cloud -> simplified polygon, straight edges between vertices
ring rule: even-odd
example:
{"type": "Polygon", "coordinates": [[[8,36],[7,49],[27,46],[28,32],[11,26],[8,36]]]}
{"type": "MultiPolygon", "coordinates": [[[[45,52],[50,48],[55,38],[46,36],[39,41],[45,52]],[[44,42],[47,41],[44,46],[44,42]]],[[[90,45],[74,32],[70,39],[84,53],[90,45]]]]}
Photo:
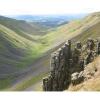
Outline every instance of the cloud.
{"type": "Polygon", "coordinates": [[[100,1],[98,0],[0,0],[0,14],[6,15],[10,15],[25,14],[61,14],[76,13],[86,13],[98,11],[100,10],[100,1]]]}

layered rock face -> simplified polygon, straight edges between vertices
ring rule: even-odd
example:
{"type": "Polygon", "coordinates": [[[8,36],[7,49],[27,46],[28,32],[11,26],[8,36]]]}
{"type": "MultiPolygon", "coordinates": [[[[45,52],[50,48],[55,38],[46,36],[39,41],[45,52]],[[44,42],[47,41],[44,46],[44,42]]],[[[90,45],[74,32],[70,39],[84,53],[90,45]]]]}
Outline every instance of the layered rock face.
{"type": "Polygon", "coordinates": [[[46,91],[62,91],[68,88],[70,84],[71,84],[75,85],[80,83],[86,79],[86,77],[84,75],[84,70],[87,64],[88,64],[94,60],[99,54],[100,56],[100,41],[96,39],[97,40],[94,40],[90,38],[85,42],[87,43],[83,44],[81,42],[73,43],[69,40],[60,48],[52,54],[51,53],[50,66],[50,71],[49,76],[43,79],[43,90],[46,91]]]}

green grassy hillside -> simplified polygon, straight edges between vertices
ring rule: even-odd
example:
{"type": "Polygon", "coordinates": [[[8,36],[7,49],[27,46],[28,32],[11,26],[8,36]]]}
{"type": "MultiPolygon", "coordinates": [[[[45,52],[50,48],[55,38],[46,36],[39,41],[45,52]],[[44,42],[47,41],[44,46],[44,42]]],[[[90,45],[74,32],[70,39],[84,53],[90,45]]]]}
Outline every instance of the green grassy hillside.
{"type": "MultiPolygon", "coordinates": [[[[73,21],[68,24],[66,24],[48,31],[48,30],[32,23],[28,23],[24,21],[18,21],[14,19],[10,19],[5,17],[0,16],[0,75],[1,77],[3,73],[4,74],[12,75],[12,73],[18,72],[23,70],[24,69],[29,67],[34,60],[35,59],[39,57],[45,52],[56,46],[57,46],[69,39],[76,37],[72,40],[74,41],[78,41],[76,40],[84,41],[89,37],[97,37],[99,36],[100,22],[100,18],[99,13],[94,13],[96,14],[92,14],[81,20],[77,20],[73,21]],[[44,33],[43,34],[43,35],[40,34],[44,33]]],[[[5,79],[4,82],[6,81],[5,79]]],[[[10,83],[9,81],[8,83],[10,83]]]]}
{"type": "MultiPolygon", "coordinates": [[[[14,68],[16,66],[18,68],[25,66],[25,65],[30,58],[33,57],[33,58],[37,56],[38,52],[38,49],[36,48],[41,48],[41,44],[39,43],[37,43],[33,41],[33,42],[24,37],[23,37],[19,35],[15,32],[2,25],[0,25],[0,66],[4,68],[3,66],[8,66],[14,68]]],[[[9,70],[11,70],[10,68],[9,70]]]]}
{"type": "Polygon", "coordinates": [[[74,37],[73,41],[74,40],[75,41],[79,40],[82,41],[90,37],[98,37],[99,35],[100,27],[99,23],[100,25],[100,13],[94,13],[92,14],[91,14],[87,16],[83,19],[81,20],[77,20],[73,21],[68,24],[63,25],[57,28],[45,35],[41,38],[41,42],[45,44],[46,42],[46,44],[48,43],[50,48],[53,46],[58,45],[63,42],[69,39],[74,37]]]}
{"type": "Polygon", "coordinates": [[[84,19],[87,24],[90,20],[90,26],[89,24],[85,26],[88,27],[82,30],[84,31],[80,33],[82,34],[80,34],[73,39],[73,41],[78,41],[76,40],[83,42],[85,42],[88,38],[92,38],[95,39],[96,37],[96,39],[100,38],[100,13],[94,13],[88,16],[84,19]],[[93,23],[92,21],[91,18],[92,19],[94,19],[93,23]]]}
{"type": "MultiPolygon", "coordinates": [[[[40,57],[44,50],[44,48],[45,46],[41,44],[38,40],[41,37],[39,31],[35,30],[35,28],[33,26],[33,24],[29,26],[27,22],[19,21],[12,19],[11,19],[4,17],[2,17],[2,19],[0,15],[0,77],[1,78],[7,77],[7,79],[0,79],[0,87],[1,85],[0,89],[5,87],[6,86],[11,82],[13,74],[14,75],[16,75],[16,73],[19,73],[26,68],[28,68],[31,64],[36,58],[40,57]],[[33,32],[34,30],[34,33],[30,33],[30,28],[33,32]],[[3,84],[6,82],[8,84],[3,84]],[[36,34],[38,35],[35,35],[36,34]],[[11,78],[8,78],[9,77],[11,78]]],[[[38,26],[41,30],[42,31],[41,27],[38,26]]],[[[35,24],[34,25],[36,28],[37,26],[35,24]]],[[[44,30],[46,31],[47,30],[43,29],[44,30]]]]}
{"type": "Polygon", "coordinates": [[[34,23],[27,22],[23,20],[19,20],[8,18],[9,17],[0,16],[0,23],[5,26],[13,30],[18,33],[24,32],[23,33],[26,32],[24,33],[35,35],[42,35],[42,33],[45,34],[43,32],[45,31],[46,27],[45,27],[34,22],[34,23]]]}

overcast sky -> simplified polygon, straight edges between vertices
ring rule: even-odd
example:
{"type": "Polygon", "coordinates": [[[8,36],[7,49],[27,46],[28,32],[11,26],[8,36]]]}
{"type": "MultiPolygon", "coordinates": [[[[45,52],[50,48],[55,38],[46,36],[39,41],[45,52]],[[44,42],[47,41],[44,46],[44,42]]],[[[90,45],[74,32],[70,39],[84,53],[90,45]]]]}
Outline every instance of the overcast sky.
{"type": "Polygon", "coordinates": [[[0,0],[0,15],[11,15],[26,14],[33,14],[31,15],[36,14],[36,15],[39,14],[66,14],[81,13],[89,13],[93,12],[100,11],[100,0],[0,0]]]}

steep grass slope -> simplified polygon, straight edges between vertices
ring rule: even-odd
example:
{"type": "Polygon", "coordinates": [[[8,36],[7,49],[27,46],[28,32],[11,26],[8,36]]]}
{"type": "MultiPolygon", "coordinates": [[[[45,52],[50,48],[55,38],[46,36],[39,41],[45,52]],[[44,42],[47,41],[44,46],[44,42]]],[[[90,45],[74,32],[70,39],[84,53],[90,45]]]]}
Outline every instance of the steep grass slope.
{"type": "Polygon", "coordinates": [[[36,22],[33,23],[27,22],[23,20],[19,20],[8,18],[9,17],[0,16],[0,23],[5,26],[11,29],[17,31],[15,32],[20,32],[20,31],[30,34],[41,35],[41,33],[44,29],[45,31],[45,27],[41,26],[43,25],[39,26],[41,25],[34,23],[36,22]]]}
{"type": "Polygon", "coordinates": [[[34,42],[33,42],[27,39],[26,38],[19,35],[15,32],[2,25],[0,25],[0,67],[3,71],[0,70],[3,75],[5,71],[5,73],[7,74],[8,70],[11,74],[11,70],[12,70],[13,73],[15,71],[11,69],[17,68],[20,67],[18,68],[25,66],[26,62],[28,59],[29,57],[30,59],[33,53],[34,58],[35,56],[34,54],[38,55],[37,54],[38,50],[36,49],[41,46],[39,45],[41,44],[34,42]],[[34,46],[34,50],[33,48],[34,46]],[[37,47],[36,46],[37,44],[37,47]]]}
{"type": "MultiPolygon", "coordinates": [[[[20,24],[20,21],[16,21],[15,19],[15,21],[18,22],[13,25],[11,21],[14,20],[14,19],[11,20],[11,18],[9,23],[7,23],[6,19],[4,16],[5,22],[4,20],[5,25],[4,25],[2,20],[2,23],[0,19],[0,89],[4,88],[4,87],[8,86],[9,83],[11,83],[12,79],[13,76],[20,75],[23,71],[24,70],[29,67],[34,60],[39,57],[40,57],[44,50],[44,48],[45,46],[41,44],[38,40],[41,36],[39,36],[38,31],[34,34],[38,33],[36,34],[38,35],[33,35],[34,33],[30,35],[30,33],[28,33],[16,31],[16,29],[21,30],[20,28],[15,25],[19,24],[22,25],[23,28],[25,26],[24,22],[23,24],[20,24]],[[15,30],[13,27],[14,25],[16,28],[15,30]],[[6,79],[1,79],[4,78],[6,79]],[[8,78],[9,77],[11,78],[8,78]]],[[[34,28],[31,29],[34,31],[34,28]]],[[[30,27],[29,25],[28,27],[30,27]]]]}
{"type": "Polygon", "coordinates": [[[24,21],[21,21],[5,17],[1,16],[0,17],[0,75],[1,77],[3,73],[5,76],[11,73],[11,74],[19,70],[19,71],[23,68],[24,68],[33,62],[33,60],[40,56],[43,51],[45,46],[41,44],[38,40],[41,36],[43,31],[47,31],[48,30],[42,27],[43,26],[38,26],[38,25],[34,23],[35,24],[28,23],[24,21]]]}
{"type": "Polygon", "coordinates": [[[34,35],[38,35],[36,36],[41,35],[42,35],[46,34],[47,28],[43,26],[36,23],[33,23],[27,22],[23,20],[18,20],[5,17],[1,16],[0,17],[0,24],[4,25],[6,27],[14,31],[18,34],[28,39],[32,40],[36,39],[34,37],[34,35]]]}
{"type": "Polygon", "coordinates": [[[98,12],[99,13],[94,13],[86,17],[84,20],[86,20],[85,23],[88,23],[90,20],[90,22],[91,23],[87,24],[86,25],[87,28],[84,29],[82,33],[74,38],[73,41],[78,41],[76,40],[83,42],[84,42],[88,39],[86,38],[95,38],[93,39],[98,38],[96,39],[100,38],[100,13],[98,12]],[[95,19],[93,21],[90,19],[95,19]]]}
{"type": "Polygon", "coordinates": [[[40,39],[42,43],[52,45],[48,47],[52,48],[50,47],[57,45],[58,45],[63,42],[71,38],[73,38],[73,40],[74,42],[78,40],[83,41],[88,38],[91,37],[98,37],[99,35],[100,29],[99,31],[100,27],[100,13],[95,13],[91,14],[87,16],[83,19],[81,20],[77,20],[73,21],[68,24],[63,25],[53,30],[44,36],[40,39]]]}

